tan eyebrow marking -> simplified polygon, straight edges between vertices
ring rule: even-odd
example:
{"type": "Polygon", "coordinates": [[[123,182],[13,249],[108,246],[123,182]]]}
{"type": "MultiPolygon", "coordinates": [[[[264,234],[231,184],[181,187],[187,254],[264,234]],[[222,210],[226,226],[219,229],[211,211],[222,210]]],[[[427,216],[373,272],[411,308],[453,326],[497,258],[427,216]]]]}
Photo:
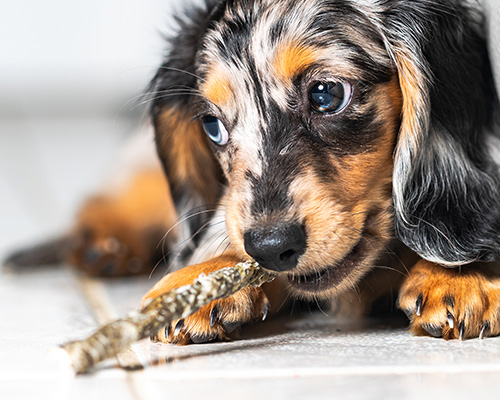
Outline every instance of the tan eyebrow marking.
{"type": "Polygon", "coordinates": [[[305,46],[299,43],[290,42],[278,48],[275,58],[274,67],[278,77],[283,80],[290,80],[292,79],[303,71],[314,62],[317,60],[317,51],[313,47],[305,46]]]}
{"type": "Polygon", "coordinates": [[[227,76],[220,68],[214,67],[210,69],[210,70],[205,81],[204,82],[201,87],[201,91],[204,96],[211,102],[219,106],[222,106],[228,103],[231,99],[233,94],[230,82],[227,76]]]}

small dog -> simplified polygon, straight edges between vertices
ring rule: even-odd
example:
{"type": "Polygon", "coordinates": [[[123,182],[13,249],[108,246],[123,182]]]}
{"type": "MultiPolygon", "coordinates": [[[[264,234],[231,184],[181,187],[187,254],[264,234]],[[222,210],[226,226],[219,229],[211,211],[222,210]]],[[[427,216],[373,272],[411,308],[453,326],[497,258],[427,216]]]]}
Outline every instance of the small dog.
{"type": "Polygon", "coordinates": [[[370,310],[372,304],[399,289],[398,306],[409,315],[412,332],[450,339],[491,336],[500,334],[500,269],[495,262],[500,257],[500,196],[498,103],[482,27],[482,15],[464,0],[207,0],[204,6],[193,8],[178,20],[178,34],[171,39],[169,52],[148,90],[157,150],[167,181],[159,167],[137,169],[127,183],[89,201],[82,209],[70,238],[69,260],[92,274],[116,275],[149,271],[160,257],[154,250],[166,230],[171,270],[146,296],[146,300],[192,281],[201,273],[208,273],[250,258],[279,273],[279,278],[260,289],[248,288],[227,299],[217,301],[155,335],[157,341],[182,344],[224,339],[241,324],[263,318],[291,297],[327,301],[339,314],[360,315],[370,310]]]}

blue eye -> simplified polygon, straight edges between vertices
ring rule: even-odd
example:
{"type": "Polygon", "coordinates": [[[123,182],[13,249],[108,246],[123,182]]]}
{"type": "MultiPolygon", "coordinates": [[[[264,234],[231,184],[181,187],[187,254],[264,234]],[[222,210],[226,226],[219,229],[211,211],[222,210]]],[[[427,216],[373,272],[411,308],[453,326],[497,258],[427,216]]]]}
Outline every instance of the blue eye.
{"type": "Polygon", "coordinates": [[[334,113],[339,112],[344,109],[349,102],[352,94],[352,88],[350,84],[346,82],[342,83],[338,82],[318,82],[309,90],[309,98],[311,106],[314,110],[323,113],[334,113]]]}
{"type": "Polygon", "coordinates": [[[221,121],[217,118],[213,116],[203,116],[202,119],[202,125],[205,132],[214,143],[221,146],[227,144],[229,138],[229,134],[227,130],[221,121]]]}

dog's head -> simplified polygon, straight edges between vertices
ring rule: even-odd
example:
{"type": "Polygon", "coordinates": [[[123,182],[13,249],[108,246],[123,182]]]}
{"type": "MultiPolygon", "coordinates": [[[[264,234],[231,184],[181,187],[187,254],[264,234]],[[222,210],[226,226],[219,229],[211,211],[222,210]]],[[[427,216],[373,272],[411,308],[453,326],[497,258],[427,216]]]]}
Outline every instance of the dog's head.
{"type": "Polygon", "coordinates": [[[208,1],[205,9],[196,9],[179,22],[179,35],[173,38],[169,55],[152,82],[153,103],[152,112],[158,147],[180,215],[193,210],[198,217],[188,219],[193,234],[203,227],[206,215],[198,207],[210,209],[220,201],[225,207],[227,228],[232,246],[241,255],[248,254],[265,267],[288,273],[290,285],[303,295],[344,291],[369,270],[395,230],[400,239],[424,257],[447,265],[494,258],[498,254],[500,217],[497,169],[485,144],[491,137],[485,130],[491,123],[494,98],[485,48],[472,14],[456,1],[435,2],[431,1],[277,0],[208,1]]]}

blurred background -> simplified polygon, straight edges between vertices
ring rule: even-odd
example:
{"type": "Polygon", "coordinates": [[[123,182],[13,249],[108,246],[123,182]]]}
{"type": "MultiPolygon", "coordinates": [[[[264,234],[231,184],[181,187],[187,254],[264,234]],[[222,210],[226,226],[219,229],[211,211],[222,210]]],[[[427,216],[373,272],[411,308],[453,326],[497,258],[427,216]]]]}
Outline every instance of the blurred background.
{"type": "Polygon", "coordinates": [[[0,5],[0,260],[8,250],[57,233],[69,226],[76,209],[84,197],[100,184],[101,178],[111,166],[127,136],[139,128],[145,119],[145,106],[137,105],[139,97],[161,61],[166,46],[161,35],[172,31],[172,11],[182,9],[183,2],[179,0],[88,0],[81,2],[62,0],[1,0],[0,5]]]}
{"type": "MultiPolygon", "coordinates": [[[[138,96],[144,89],[161,60],[165,45],[161,33],[169,33],[172,28],[172,13],[185,5],[182,0],[88,0],[79,2],[63,0],[0,0],[0,260],[7,250],[62,231],[70,224],[79,202],[101,182],[101,178],[112,165],[125,138],[140,127],[144,120],[145,106],[137,106],[138,96]]],[[[487,4],[492,48],[497,47],[492,56],[496,64],[497,76],[500,76],[500,0],[481,0],[487,4]]],[[[188,0],[193,4],[202,0],[188,0]]]]}

